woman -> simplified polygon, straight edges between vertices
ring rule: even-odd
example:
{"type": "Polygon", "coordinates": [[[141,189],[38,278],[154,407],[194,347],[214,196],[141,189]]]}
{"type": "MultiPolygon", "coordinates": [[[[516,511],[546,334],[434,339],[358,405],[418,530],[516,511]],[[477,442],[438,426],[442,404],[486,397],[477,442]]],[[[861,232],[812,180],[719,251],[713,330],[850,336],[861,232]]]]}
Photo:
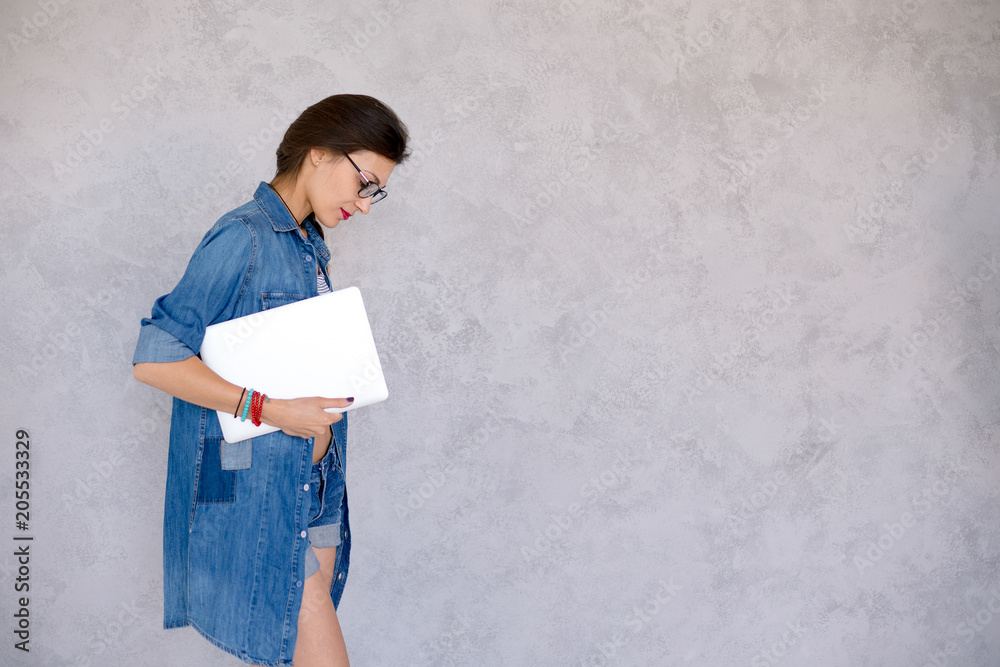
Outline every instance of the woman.
{"type": "Polygon", "coordinates": [[[151,317],[143,319],[133,362],[136,379],[173,395],[164,520],[164,628],[192,626],[215,645],[253,665],[349,665],[345,644],[336,614],[349,566],[350,538],[345,480],[347,414],[329,414],[325,408],[350,406],[351,398],[315,397],[261,400],[259,392],[227,382],[205,366],[197,355],[207,326],[330,291],[326,267],[330,257],[321,228],[332,228],[385,196],[384,186],[395,166],[407,158],[408,131],[392,110],[374,98],[362,95],[333,95],[306,109],[289,127],[277,151],[277,172],[271,183],[260,183],[251,201],[222,216],[204,236],[175,289],[154,302],[151,317]],[[224,441],[215,410],[246,415],[252,396],[256,419],[282,430],[235,444],[224,441]]]}

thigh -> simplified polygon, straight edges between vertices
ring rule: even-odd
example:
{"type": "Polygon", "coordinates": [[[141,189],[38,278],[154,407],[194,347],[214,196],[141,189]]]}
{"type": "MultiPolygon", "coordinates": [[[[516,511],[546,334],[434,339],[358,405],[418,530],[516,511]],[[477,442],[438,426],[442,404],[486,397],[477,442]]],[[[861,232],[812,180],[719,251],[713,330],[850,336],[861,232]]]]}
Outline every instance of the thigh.
{"type": "Polygon", "coordinates": [[[293,661],[296,667],[348,667],[349,663],[344,640],[330,594],[333,566],[335,560],[337,547],[318,548],[311,547],[320,563],[320,569],[305,580],[302,603],[298,619],[298,636],[293,657],[293,661]]]}
{"type": "Polygon", "coordinates": [[[310,548],[319,561],[319,569],[305,579],[303,591],[302,604],[299,617],[299,622],[317,613],[326,614],[326,606],[330,611],[334,610],[329,590],[332,582],[332,567],[327,564],[329,557],[326,552],[335,551],[336,547],[321,549],[310,546],[310,548]]]}
{"type": "Polygon", "coordinates": [[[337,546],[329,547],[319,547],[311,546],[320,564],[320,568],[318,574],[322,574],[328,589],[331,584],[336,560],[337,546]]]}
{"type": "Polygon", "coordinates": [[[335,614],[335,610],[330,593],[337,547],[318,548],[314,546],[309,546],[319,563],[318,570],[306,578],[303,593],[302,605],[299,618],[301,624],[303,618],[319,613],[324,616],[330,613],[335,614]]]}

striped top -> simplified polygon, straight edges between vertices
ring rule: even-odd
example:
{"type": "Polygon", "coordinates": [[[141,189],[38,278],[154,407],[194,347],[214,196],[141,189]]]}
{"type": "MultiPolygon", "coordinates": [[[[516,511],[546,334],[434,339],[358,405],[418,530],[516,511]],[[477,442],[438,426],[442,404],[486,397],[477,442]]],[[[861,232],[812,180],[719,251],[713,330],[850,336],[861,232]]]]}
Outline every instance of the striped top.
{"type": "Polygon", "coordinates": [[[331,291],[329,286],[327,282],[322,273],[317,273],[317,290],[319,294],[330,293],[331,291]]]}

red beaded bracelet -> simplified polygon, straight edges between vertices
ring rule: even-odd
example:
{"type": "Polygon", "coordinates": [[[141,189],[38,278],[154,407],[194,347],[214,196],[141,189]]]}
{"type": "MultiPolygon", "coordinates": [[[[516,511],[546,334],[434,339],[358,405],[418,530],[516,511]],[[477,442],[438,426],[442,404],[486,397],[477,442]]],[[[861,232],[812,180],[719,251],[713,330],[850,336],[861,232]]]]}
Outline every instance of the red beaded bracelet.
{"type": "Polygon", "coordinates": [[[260,393],[255,391],[251,397],[251,401],[250,418],[255,427],[260,425],[257,416],[257,407],[259,399],[260,393]]]}
{"type": "Polygon", "coordinates": [[[255,392],[251,406],[251,418],[254,425],[259,427],[261,424],[261,416],[264,401],[269,401],[268,397],[264,394],[260,392],[255,392]]]}
{"type": "Polygon", "coordinates": [[[260,422],[262,414],[263,406],[264,402],[271,402],[267,395],[262,393],[258,409],[258,422],[260,422]]]}

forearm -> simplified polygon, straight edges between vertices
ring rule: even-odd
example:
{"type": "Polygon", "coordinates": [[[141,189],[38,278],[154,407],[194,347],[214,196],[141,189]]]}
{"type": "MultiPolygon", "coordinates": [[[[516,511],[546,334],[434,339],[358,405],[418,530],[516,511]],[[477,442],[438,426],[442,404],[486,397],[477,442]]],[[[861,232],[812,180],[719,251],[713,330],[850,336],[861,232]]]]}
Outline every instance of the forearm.
{"type": "Polygon", "coordinates": [[[195,355],[181,361],[156,363],[152,362],[142,362],[134,364],[133,373],[136,379],[187,402],[210,409],[233,413],[237,408],[243,388],[225,380],[209,368],[195,355]]]}
{"type": "MultiPolygon", "coordinates": [[[[208,367],[195,355],[181,361],[169,362],[140,362],[133,365],[133,373],[136,379],[189,403],[231,414],[246,402],[246,395],[239,401],[244,388],[224,380],[208,367]]],[[[348,407],[354,399],[314,397],[304,397],[291,399],[273,399],[263,404],[260,418],[262,423],[276,426],[289,435],[306,438],[313,437],[322,438],[321,442],[328,442],[331,424],[342,419],[341,414],[325,412],[327,408],[348,407]]]]}

